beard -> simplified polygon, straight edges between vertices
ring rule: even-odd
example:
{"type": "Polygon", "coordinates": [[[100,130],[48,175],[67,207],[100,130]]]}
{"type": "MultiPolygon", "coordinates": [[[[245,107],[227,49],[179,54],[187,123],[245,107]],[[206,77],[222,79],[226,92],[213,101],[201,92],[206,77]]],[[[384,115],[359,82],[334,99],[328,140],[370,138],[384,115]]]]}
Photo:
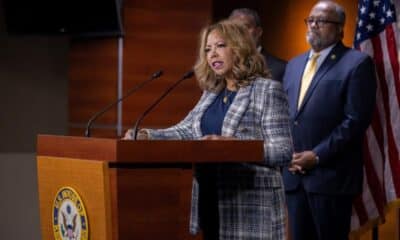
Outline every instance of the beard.
{"type": "Polygon", "coordinates": [[[338,38],[336,34],[332,33],[331,34],[322,36],[321,33],[317,32],[318,31],[309,30],[308,32],[307,30],[306,39],[307,41],[311,46],[314,50],[318,50],[318,51],[322,50],[338,41],[339,38],[338,38]]]}

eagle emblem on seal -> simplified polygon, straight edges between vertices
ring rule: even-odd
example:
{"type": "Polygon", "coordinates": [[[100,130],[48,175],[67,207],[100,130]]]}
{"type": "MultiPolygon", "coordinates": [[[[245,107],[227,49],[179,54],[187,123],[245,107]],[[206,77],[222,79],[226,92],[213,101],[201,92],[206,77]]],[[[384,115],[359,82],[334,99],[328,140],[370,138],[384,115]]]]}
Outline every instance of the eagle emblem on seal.
{"type": "Polygon", "coordinates": [[[88,240],[88,222],[86,213],[83,202],[77,192],[73,188],[69,187],[62,187],[57,193],[54,201],[53,208],[53,232],[56,240],[88,240]]]}

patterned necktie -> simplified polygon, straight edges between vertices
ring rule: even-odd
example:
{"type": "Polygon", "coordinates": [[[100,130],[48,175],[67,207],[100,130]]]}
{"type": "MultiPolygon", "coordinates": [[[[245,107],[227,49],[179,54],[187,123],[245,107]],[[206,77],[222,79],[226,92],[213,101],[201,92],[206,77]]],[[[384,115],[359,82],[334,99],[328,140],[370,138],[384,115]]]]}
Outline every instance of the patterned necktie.
{"type": "Polygon", "coordinates": [[[301,105],[308,88],[309,87],[317,68],[317,60],[320,55],[319,53],[314,53],[309,60],[304,71],[303,78],[302,76],[301,87],[298,102],[298,109],[299,109],[301,105]]]}

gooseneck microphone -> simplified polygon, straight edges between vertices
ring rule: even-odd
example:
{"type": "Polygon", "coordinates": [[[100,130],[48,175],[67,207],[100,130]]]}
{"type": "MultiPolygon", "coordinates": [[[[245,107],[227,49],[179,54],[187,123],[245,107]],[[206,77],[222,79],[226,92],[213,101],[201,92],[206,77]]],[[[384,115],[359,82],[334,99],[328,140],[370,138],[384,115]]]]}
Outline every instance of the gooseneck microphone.
{"type": "Polygon", "coordinates": [[[136,140],[137,138],[138,128],[141,122],[148,113],[156,106],[157,106],[160,101],[165,97],[178,85],[184,80],[192,77],[194,74],[193,70],[190,70],[183,75],[182,78],[177,81],[164,92],[159,98],[154,101],[152,105],[149,106],[137,120],[133,128],[133,140],[136,140]]]}
{"type": "Polygon", "coordinates": [[[152,76],[148,79],[135,86],[131,89],[124,95],[122,97],[111,103],[96,113],[91,117],[87,123],[87,125],[85,131],[85,137],[90,137],[91,135],[91,127],[92,125],[95,121],[97,119],[106,112],[110,109],[117,104],[122,101],[133,93],[140,89],[147,84],[153,80],[159,78],[163,73],[162,69],[150,75],[152,76]]]}

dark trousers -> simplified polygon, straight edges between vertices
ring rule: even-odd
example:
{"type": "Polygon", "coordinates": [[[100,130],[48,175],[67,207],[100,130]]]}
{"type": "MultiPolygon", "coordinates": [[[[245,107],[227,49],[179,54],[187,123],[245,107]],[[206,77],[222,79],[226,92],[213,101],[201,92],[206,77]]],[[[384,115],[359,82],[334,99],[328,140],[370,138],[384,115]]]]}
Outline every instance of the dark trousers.
{"type": "Polygon", "coordinates": [[[353,195],[331,195],[312,193],[306,192],[302,186],[297,189],[298,190],[286,192],[287,203],[289,219],[289,226],[292,240],[347,240],[350,229],[353,195]]]}
{"type": "Polygon", "coordinates": [[[196,167],[196,174],[199,185],[199,207],[200,227],[202,231],[203,235],[203,240],[219,240],[219,220],[218,197],[216,181],[217,171],[216,173],[215,165],[211,164],[203,164],[196,167]]]}

